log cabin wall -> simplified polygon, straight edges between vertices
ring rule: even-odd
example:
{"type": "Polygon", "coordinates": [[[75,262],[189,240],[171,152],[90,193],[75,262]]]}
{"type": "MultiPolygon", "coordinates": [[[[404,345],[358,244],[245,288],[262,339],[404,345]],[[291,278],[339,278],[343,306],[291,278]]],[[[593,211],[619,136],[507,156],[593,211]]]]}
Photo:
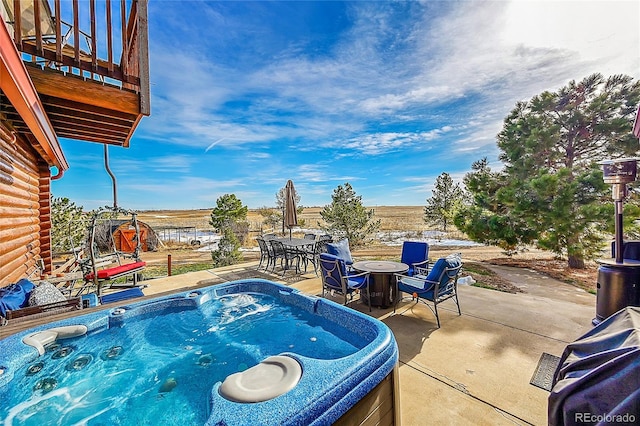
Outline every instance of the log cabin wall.
{"type": "MultiPolygon", "coordinates": [[[[41,234],[41,215],[50,222],[49,187],[50,189],[49,169],[29,142],[12,132],[0,120],[0,286],[5,286],[31,274],[36,270],[37,261],[41,255],[41,246],[46,245],[50,238],[49,228],[41,234]]],[[[50,244],[44,249],[48,251],[46,263],[50,269],[51,261],[50,244]]]]}

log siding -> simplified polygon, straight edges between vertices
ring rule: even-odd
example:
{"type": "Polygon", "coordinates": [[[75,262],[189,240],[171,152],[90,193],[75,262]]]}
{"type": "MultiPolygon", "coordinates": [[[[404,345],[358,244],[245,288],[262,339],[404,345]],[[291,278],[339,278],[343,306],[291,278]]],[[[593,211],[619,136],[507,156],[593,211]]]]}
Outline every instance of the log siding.
{"type": "Polygon", "coordinates": [[[44,254],[48,257],[44,262],[51,268],[50,231],[45,229],[41,234],[41,220],[50,228],[50,174],[48,166],[29,143],[11,131],[0,122],[0,193],[1,204],[0,205],[0,286],[4,286],[35,273],[38,259],[44,254]],[[43,245],[46,250],[42,252],[43,245]]]}

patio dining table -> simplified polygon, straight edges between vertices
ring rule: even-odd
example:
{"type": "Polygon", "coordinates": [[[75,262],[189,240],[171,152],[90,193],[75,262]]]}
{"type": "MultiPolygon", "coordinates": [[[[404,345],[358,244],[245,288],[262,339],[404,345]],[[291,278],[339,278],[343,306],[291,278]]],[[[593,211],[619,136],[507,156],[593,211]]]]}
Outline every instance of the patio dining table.
{"type": "Polygon", "coordinates": [[[299,238],[294,238],[284,237],[282,238],[275,238],[273,239],[280,242],[284,245],[289,247],[296,248],[307,246],[311,246],[315,244],[315,240],[299,238]]]}
{"type": "MultiPolygon", "coordinates": [[[[284,237],[282,238],[274,238],[273,240],[277,241],[283,244],[286,250],[291,250],[289,251],[295,252],[299,255],[304,257],[310,250],[312,250],[317,240],[306,239],[302,238],[294,238],[284,237]]],[[[291,269],[290,263],[286,260],[283,273],[286,273],[287,270],[291,269]]],[[[296,268],[296,272],[298,272],[299,268],[296,268]]]]}

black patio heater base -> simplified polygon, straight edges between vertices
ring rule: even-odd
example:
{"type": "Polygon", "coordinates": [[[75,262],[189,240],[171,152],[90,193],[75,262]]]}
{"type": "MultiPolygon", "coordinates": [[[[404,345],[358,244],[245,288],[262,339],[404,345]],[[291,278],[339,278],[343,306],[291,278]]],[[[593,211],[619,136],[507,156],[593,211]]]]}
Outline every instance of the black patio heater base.
{"type": "Polygon", "coordinates": [[[598,269],[596,303],[596,316],[591,323],[595,326],[620,310],[628,306],[640,306],[640,260],[624,259],[622,263],[617,263],[615,259],[599,259],[600,266],[598,269]]]}

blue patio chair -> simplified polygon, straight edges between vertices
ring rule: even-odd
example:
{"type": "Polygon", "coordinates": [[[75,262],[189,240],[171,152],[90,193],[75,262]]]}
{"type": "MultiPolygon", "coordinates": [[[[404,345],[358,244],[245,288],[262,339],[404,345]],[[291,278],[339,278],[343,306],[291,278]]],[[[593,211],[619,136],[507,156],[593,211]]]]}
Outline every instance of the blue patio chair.
{"type": "Polygon", "coordinates": [[[319,257],[322,275],[323,291],[322,296],[325,297],[326,292],[336,292],[344,296],[344,305],[348,304],[347,295],[353,300],[353,293],[357,290],[361,291],[366,288],[369,311],[371,311],[371,300],[369,288],[369,272],[359,273],[347,273],[346,266],[344,260],[334,255],[326,253],[321,253],[319,257]]]}
{"type": "Polygon", "coordinates": [[[438,304],[452,298],[455,302],[460,316],[461,314],[457,291],[457,282],[462,263],[459,255],[453,255],[445,258],[438,259],[426,277],[422,276],[417,276],[411,277],[404,275],[396,274],[396,293],[397,297],[394,306],[394,313],[398,304],[401,299],[401,292],[410,294],[416,300],[416,304],[421,301],[434,312],[437,322],[438,328],[440,328],[440,323],[437,308],[438,304]],[[429,305],[428,301],[433,304],[433,308],[429,305]]]}
{"type": "Polygon", "coordinates": [[[334,243],[327,243],[326,245],[327,253],[334,255],[342,259],[345,263],[349,269],[353,263],[353,259],[350,250],[348,239],[344,239],[334,243]]]}
{"type": "Polygon", "coordinates": [[[420,274],[427,270],[428,270],[429,261],[428,256],[429,250],[429,246],[427,242],[404,241],[402,247],[401,262],[408,265],[409,268],[405,275],[412,276],[417,273],[420,274]]]}

